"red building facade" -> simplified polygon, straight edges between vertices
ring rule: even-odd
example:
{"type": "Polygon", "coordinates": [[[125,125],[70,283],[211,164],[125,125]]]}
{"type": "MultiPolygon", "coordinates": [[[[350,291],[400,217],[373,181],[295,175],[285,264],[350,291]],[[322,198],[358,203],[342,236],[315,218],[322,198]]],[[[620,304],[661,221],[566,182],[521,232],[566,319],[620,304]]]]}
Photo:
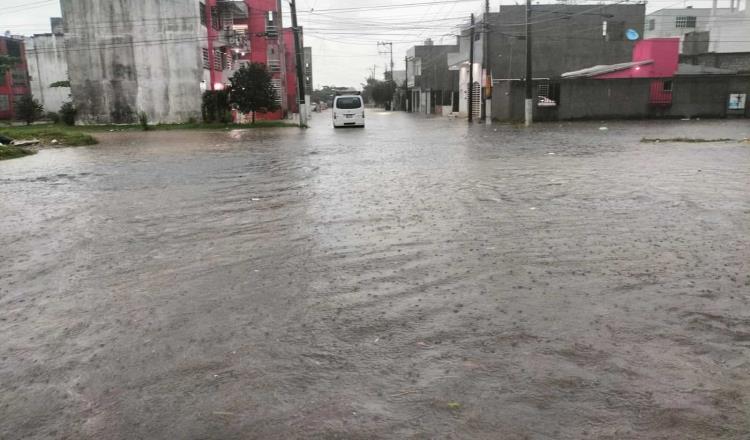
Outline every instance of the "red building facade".
{"type": "Polygon", "coordinates": [[[4,75],[0,75],[0,120],[5,120],[14,119],[16,115],[15,109],[18,101],[21,97],[30,93],[29,82],[25,53],[24,42],[22,39],[11,37],[0,37],[0,55],[6,55],[20,60],[20,62],[8,70],[4,75]]]}
{"type": "MultiPolygon", "coordinates": [[[[203,90],[222,90],[230,84],[230,78],[245,63],[261,63],[266,65],[271,75],[280,109],[276,111],[256,115],[257,119],[275,120],[284,118],[289,112],[296,112],[296,87],[290,100],[290,85],[296,85],[294,57],[289,58],[290,49],[282,21],[281,0],[247,0],[237,1],[215,0],[205,0],[200,2],[201,22],[205,31],[205,40],[202,44],[204,71],[203,90]]],[[[291,44],[291,54],[295,52],[291,44]]]]}

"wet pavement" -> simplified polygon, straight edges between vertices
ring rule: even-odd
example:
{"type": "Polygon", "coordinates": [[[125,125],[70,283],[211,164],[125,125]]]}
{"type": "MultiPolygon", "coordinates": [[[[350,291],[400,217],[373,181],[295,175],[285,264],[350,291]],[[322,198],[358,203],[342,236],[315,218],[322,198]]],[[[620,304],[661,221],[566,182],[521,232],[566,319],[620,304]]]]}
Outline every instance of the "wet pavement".
{"type": "Polygon", "coordinates": [[[317,115],[312,128],[211,132],[104,133],[96,147],[48,150],[29,158],[0,162],[0,438],[115,439],[748,439],[750,431],[750,143],[643,144],[640,137],[750,138],[748,121],[621,122],[546,124],[533,128],[468,126],[462,121],[370,112],[366,129],[332,130],[327,114],[317,115]]]}

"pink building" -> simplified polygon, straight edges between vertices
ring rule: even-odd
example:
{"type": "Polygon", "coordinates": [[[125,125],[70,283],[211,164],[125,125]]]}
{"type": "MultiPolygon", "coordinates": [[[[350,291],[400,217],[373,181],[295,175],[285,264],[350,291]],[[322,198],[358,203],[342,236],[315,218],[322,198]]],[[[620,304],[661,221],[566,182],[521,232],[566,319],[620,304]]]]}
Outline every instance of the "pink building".
{"type": "Polygon", "coordinates": [[[281,0],[247,0],[237,1],[215,0],[206,0],[201,5],[201,21],[206,29],[206,40],[203,46],[204,70],[204,90],[220,90],[229,85],[231,76],[245,63],[261,63],[266,65],[271,74],[280,109],[276,111],[257,115],[257,119],[276,120],[284,118],[289,112],[296,112],[295,107],[296,88],[294,56],[290,60],[288,54],[294,52],[293,40],[287,39],[287,30],[283,30],[281,0]]]}

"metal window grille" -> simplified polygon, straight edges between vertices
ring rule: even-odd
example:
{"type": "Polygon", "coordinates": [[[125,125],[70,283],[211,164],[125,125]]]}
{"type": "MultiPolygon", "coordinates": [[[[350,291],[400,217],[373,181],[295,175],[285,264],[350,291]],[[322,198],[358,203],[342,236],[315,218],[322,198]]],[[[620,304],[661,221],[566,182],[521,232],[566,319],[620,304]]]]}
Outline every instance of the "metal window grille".
{"type": "Polygon", "coordinates": [[[223,67],[223,54],[220,50],[216,49],[214,52],[214,61],[213,70],[217,71],[221,71],[224,70],[223,67]]]}
{"type": "Polygon", "coordinates": [[[209,50],[206,48],[202,48],[202,50],[203,68],[207,70],[210,68],[209,57],[209,50]]]}
{"type": "Polygon", "coordinates": [[[28,80],[26,72],[24,68],[16,68],[12,73],[12,82],[14,86],[25,86],[28,84],[28,80]]]}
{"type": "Polygon", "coordinates": [[[266,19],[266,36],[273,38],[278,36],[277,12],[273,11],[268,11],[266,19]]]}
{"type": "Polygon", "coordinates": [[[272,87],[275,93],[275,99],[278,104],[281,104],[282,100],[282,84],[281,79],[272,79],[271,81],[272,87]]]}
{"type": "Polygon", "coordinates": [[[549,96],[549,92],[550,88],[548,83],[543,83],[545,84],[539,84],[537,87],[538,91],[537,94],[539,97],[543,97],[548,98],[549,96]]]}
{"type": "Polygon", "coordinates": [[[212,28],[215,30],[221,30],[221,21],[219,13],[217,7],[212,7],[211,10],[211,20],[212,28]]]}
{"type": "Polygon", "coordinates": [[[270,72],[280,72],[281,70],[281,60],[276,60],[270,59],[267,61],[267,65],[270,72]]]}
{"type": "Polygon", "coordinates": [[[206,10],[206,6],[205,3],[201,2],[200,4],[199,2],[200,16],[200,21],[201,25],[206,26],[207,24],[206,10]]]}
{"type": "Polygon", "coordinates": [[[482,99],[482,88],[480,82],[475,82],[472,87],[473,101],[472,99],[473,108],[471,109],[474,117],[477,118],[481,117],[482,99]]]}
{"type": "Polygon", "coordinates": [[[676,19],[675,26],[678,28],[695,28],[697,19],[695,16],[677,16],[676,19]]]}

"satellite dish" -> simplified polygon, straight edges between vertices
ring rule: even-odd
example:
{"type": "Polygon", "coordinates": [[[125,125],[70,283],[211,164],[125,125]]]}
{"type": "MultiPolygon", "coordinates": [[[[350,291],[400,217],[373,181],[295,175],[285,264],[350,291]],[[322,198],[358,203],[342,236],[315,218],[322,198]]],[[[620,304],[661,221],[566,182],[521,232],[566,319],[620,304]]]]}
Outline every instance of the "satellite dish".
{"type": "Polygon", "coordinates": [[[626,32],[626,38],[631,41],[635,41],[639,39],[640,37],[639,32],[634,29],[628,29],[626,32]]]}

